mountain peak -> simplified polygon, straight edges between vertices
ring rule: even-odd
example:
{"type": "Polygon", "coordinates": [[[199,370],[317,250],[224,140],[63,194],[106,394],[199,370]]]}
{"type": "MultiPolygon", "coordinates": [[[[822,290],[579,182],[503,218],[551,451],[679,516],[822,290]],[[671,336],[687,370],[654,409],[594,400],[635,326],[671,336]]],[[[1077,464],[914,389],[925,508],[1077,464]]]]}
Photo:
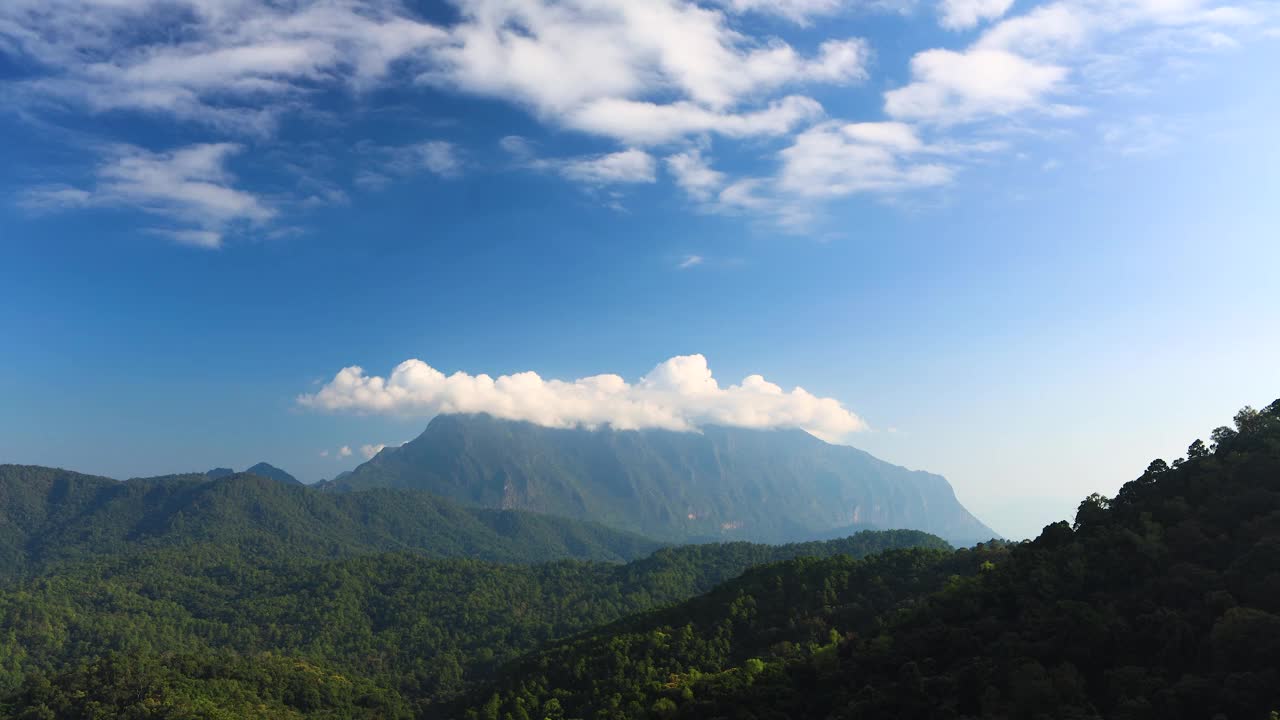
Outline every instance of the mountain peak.
{"type": "Polygon", "coordinates": [[[438,415],[417,439],[371,459],[334,484],[334,488],[413,487],[482,507],[529,510],[591,520],[666,540],[742,539],[766,542],[806,540],[864,528],[924,530],[961,545],[998,536],[960,505],[944,477],[891,465],[853,447],[830,444],[799,429],[769,430],[710,425],[695,433],[656,429],[633,430],[552,428],[484,415],[438,415]]]}
{"type": "Polygon", "coordinates": [[[244,470],[245,473],[252,474],[290,484],[303,484],[289,473],[265,462],[260,462],[244,470]]]}

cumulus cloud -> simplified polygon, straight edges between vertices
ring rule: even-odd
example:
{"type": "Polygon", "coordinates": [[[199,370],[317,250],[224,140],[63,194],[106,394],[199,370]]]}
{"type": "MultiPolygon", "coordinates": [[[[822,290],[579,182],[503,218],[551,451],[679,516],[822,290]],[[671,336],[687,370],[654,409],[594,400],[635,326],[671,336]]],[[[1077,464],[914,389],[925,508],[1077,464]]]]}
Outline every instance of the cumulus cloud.
{"type": "Polygon", "coordinates": [[[463,21],[451,28],[449,42],[432,52],[438,64],[422,75],[423,81],[479,94],[521,100],[545,117],[559,118],[602,98],[639,99],[659,93],[714,110],[723,110],[785,84],[804,82],[848,82],[865,76],[866,47],[860,39],[828,39],[813,57],[805,57],[780,40],[757,43],[730,28],[724,13],[689,2],[662,0],[638,3],[627,0],[565,0],[553,3],[536,0],[479,0],[462,5],[463,21]]]}
{"type": "Polygon", "coordinates": [[[337,455],[344,458],[352,456],[352,451],[350,447],[344,445],[338,449],[337,455]]]}
{"type": "Polygon", "coordinates": [[[1038,63],[1013,53],[1000,50],[971,49],[963,52],[935,48],[915,55],[911,61],[912,83],[885,94],[885,111],[895,118],[947,124],[972,120],[992,115],[1006,115],[1043,106],[1048,95],[1061,88],[1068,74],[1067,67],[1038,63]]]}
{"type": "Polygon", "coordinates": [[[799,387],[787,391],[757,375],[749,375],[738,384],[721,388],[701,355],[677,356],[661,363],[633,385],[617,375],[605,374],[568,381],[542,378],[532,371],[494,377],[457,372],[448,376],[418,359],[404,361],[386,377],[368,375],[358,366],[345,367],[317,392],[298,396],[299,405],[320,410],[429,416],[444,413],[486,413],[505,419],[526,421],[549,427],[610,427],[621,430],[654,428],[688,432],[708,424],[756,428],[799,427],[827,440],[837,440],[865,428],[865,422],[835,399],[818,397],[799,387]]]}
{"type": "Polygon", "coordinates": [[[363,444],[360,449],[362,455],[367,459],[371,459],[388,446],[385,444],[363,444]]]}
{"type": "Polygon", "coordinates": [[[234,187],[235,177],[226,167],[227,159],[243,150],[241,146],[229,143],[188,145],[170,152],[156,153],[130,146],[112,146],[96,172],[96,184],[88,189],[65,186],[39,187],[27,191],[21,201],[27,207],[46,211],[94,206],[137,208],[187,226],[151,230],[181,243],[206,248],[219,248],[226,228],[238,225],[263,223],[275,216],[275,211],[254,194],[234,187]]]}
{"type": "Polygon", "coordinates": [[[844,125],[829,124],[811,129],[798,136],[794,144],[781,152],[784,164],[779,181],[781,186],[792,193],[812,197],[836,197],[862,192],[890,191],[945,184],[951,181],[954,171],[948,166],[934,162],[917,162],[909,159],[926,148],[909,126],[899,123],[853,123],[844,125]]]}

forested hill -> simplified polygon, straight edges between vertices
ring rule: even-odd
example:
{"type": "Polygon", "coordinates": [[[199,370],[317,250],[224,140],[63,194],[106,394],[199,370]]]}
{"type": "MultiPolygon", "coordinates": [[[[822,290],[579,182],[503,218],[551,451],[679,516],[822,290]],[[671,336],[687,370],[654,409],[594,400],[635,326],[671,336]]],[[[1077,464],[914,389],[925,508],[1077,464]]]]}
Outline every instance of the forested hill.
{"type": "Polygon", "coordinates": [[[648,555],[661,544],[591,523],[521,512],[469,508],[419,491],[386,489],[337,495],[252,474],[238,474],[212,479],[203,474],[120,481],[44,467],[0,465],[0,577],[38,573],[52,563],[156,548],[204,543],[256,548],[260,553],[329,558],[406,549],[431,557],[459,557],[508,562],[537,562],[566,558],[622,561],[648,555]]]}
{"type": "Polygon", "coordinates": [[[201,544],[87,561],[0,592],[0,717],[41,718],[347,718],[448,717],[449,702],[511,661],[556,639],[705,592],[751,566],[799,556],[856,556],[901,547],[947,548],[939,539],[915,531],[866,532],[837,541],[776,547],[738,543],[665,549],[641,561],[625,565],[568,561],[535,565],[504,565],[461,559],[433,560],[409,553],[380,554],[333,561],[240,552],[235,546],[201,544]]]}
{"type": "Polygon", "coordinates": [[[761,430],[708,426],[695,433],[662,430],[560,429],[478,415],[438,415],[418,438],[398,448],[390,448],[326,486],[335,490],[398,486],[422,489],[472,505],[530,510],[589,520],[676,543],[711,539],[777,542],[830,538],[860,529],[918,529],[962,546],[998,536],[961,506],[943,477],[893,465],[852,447],[829,444],[800,430],[761,430]]]}
{"type": "Polygon", "coordinates": [[[473,718],[789,718],[1069,718],[1274,720],[1280,705],[1280,404],[1279,400],[1260,412],[1247,408],[1235,417],[1235,428],[1215,429],[1210,446],[1198,440],[1174,463],[1157,460],[1111,499],[1094,495],[1082,501],[1074,523],[1053,523],[1033,542],[946,554],[921,552],[894,553],[865,560],[800,560],[755,570],[703,597],[557,644],[512,666],[498,682],[473,694],[466,715],[473,718]]]}

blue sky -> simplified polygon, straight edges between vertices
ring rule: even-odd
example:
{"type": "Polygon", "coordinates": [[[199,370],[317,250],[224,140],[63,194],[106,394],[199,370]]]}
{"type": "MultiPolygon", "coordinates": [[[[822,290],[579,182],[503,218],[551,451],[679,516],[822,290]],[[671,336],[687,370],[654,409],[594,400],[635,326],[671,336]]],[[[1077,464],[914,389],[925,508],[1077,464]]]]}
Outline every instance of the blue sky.
{"type": "Polygon", "coordinates": [[[1280,108],[1280,18],[1273,3],[1202,0],[754,1],[483,0],[463,7],[386,0],[268,3],[246,0],[12,0],[0,11],[0,461],[47,464],[122,477],[271,461],[310,481],[351,468],[371,449],[412,439],[435,411],[483,409],[550,424],[691,428],[706,422],[802,427],[905,465],[946,474],[963,502],[1000,532],[1023,537],[1064,516],[1089,492],[1112,493],[1156,455],[1172,459],[1243,405],[1280,396],[1279,285],[1280,172],[1274,121],[1280,108]]]}

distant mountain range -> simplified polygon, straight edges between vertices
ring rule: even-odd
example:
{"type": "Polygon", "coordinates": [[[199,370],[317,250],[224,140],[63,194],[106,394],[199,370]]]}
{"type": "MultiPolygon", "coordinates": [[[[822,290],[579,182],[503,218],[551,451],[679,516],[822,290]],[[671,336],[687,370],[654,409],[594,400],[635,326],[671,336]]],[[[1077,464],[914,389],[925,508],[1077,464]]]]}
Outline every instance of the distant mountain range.
{"type": "Polygon", "coordinates": [[[245,473],[213,478],[201,473],[122,481],[46,467],[0,465],[0,577],[39,572],[56,563],[158,548],[216,546],[248,552],[323,559],[390,551],[410,551],[434,558],[460,557],[518,563],[565,559],[623,561],[645,556],[662,545],[658,542],[588,522],[522,512],[471,508],[422,492],[400,489],[344,494],[323,493],[301,484],[245,473]]]}
{"type": "Polygon", "coordinates": [[[720,539],[784,542],[836,537],[861,529],[916,528],[963,546],[999,536],[962,507],[944,477],[895,466],[852,447],[829,444],[800,430],[756,430],[711,426],[696,432],[557,429],[481,415],[439,415],[418,438],[398,448],[387,448],[364,464],[324,485],[330,491],[359,490],[381,487],[422,489],[476,507],[527,510],[593,521],[667,541],[680,542],[720,539]]]}

